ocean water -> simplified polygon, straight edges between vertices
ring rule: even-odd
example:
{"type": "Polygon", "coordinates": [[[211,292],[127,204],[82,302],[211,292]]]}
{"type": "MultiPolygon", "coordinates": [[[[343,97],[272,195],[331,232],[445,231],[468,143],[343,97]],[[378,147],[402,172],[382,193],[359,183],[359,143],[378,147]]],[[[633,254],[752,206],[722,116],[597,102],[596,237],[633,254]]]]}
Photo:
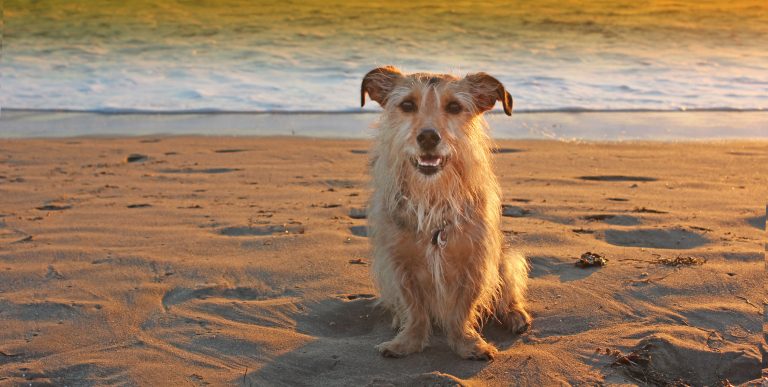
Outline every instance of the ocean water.
{"type": "Polygon", "coordinates": [[[359,111],[360,78],[373,67],[392,63],[408,71],[467,72],[485,71],[501,79],[514,97],[516,111],[631,110],[768,110],[768,0],[701,1],[520,1],[512,3],[451,1],[438,6],[420,1],[346,1],[36,0],[5,0],[3,45],[0,66],[0,106],[4,109],[79,110],[97,112],[149,111],[154,112],[204,111],[272,112],[277,111],[359,111]]]}

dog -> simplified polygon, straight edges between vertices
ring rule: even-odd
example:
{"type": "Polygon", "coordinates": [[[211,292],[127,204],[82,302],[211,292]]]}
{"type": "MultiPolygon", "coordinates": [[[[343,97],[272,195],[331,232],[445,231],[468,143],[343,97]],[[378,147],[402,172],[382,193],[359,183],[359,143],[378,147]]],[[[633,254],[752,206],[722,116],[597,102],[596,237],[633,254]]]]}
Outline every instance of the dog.
{"type": "Polygon", "coordinates": [[[382,106],[383,112],[377,125],[370,162],[373,190],[369,206],[369,234],[373,252],[373,278],[380,296],[378,303],[393,313],[392,327],[399,330],[394,339],[375,346],[384,357],[402,357],[422,350],[427,346],[433,325],[441,328],[453,350],[464,359],[492,360],[498,349],[483,339],[479,331],[488,318],[495,318],[510,330],[519,333],[528,328],[532,319],[525,309],[525,294],[529,269],[525,257],[518,253],[504,251],[504,238],[500,228],[501,218],[500,188],[492,169],[491,142],[483,114],[500,101],[506,114],[511,115],[513,99],[498,79],[484,73],[470,74],[462,78],[446,74],[418,73],[406,74],[391,65],[374,69],[366,74],[361,84],[361,106],[365,105],[367,95],[382,106]]]}

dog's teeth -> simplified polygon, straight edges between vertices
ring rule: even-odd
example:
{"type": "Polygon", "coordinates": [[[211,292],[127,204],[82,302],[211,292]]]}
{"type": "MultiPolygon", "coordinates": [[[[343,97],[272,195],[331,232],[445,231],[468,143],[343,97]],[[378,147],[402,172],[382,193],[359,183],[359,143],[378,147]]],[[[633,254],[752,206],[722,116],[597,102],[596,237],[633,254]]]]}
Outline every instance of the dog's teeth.
{"type": "Polygon", "coordinates": [[[423,160],[419,159],[418,161],[419,165],[424,166],[428,166],[432,167],[437,166],[440,164],[441,160],[440,158],[434,158],[436,159],[427,160],[423,160]]]}

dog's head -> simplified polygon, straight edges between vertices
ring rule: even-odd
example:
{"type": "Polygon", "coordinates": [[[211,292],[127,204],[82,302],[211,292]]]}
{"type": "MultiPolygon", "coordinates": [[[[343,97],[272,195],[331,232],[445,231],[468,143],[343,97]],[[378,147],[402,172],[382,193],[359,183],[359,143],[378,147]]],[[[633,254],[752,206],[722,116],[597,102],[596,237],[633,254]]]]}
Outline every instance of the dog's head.
{"type": "Polygon", "coordinates": [[[485,127],[482,123],[482,114],[492,108],[500,100],[507,115],[511,115],[512,97],[497,79],[485,73],[470,74],[462,78],[446,74],[416,73],[406,75],[392,65],[371,70],[363,79],[361,89],[361,105],[365,104],[367,94],[384,108],[381,131],[390,131],[382,134],[391,147],[404,154],[408,161],[421,176],[434,176],[458,161],[453,158],[462,157],[462,147],[485,146],[484,141],[477,140],[486,138],[485,127]]]}

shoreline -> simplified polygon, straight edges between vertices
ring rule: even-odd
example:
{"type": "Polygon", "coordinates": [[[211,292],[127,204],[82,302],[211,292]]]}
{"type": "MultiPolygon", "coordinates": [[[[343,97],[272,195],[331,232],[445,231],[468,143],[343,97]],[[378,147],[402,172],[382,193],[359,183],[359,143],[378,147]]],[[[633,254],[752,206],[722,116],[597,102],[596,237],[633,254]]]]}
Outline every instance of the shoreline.
{"type": "MultiPolygon", "coordinates": [[[[322,137],[307,135],[260,135],[246,134],[238,135],[158,133],[154,134],[120,135],[102,134],[75,135],[63,137],[0,137],[0,142],[15,143],[31,142],[66,141],[71,144],[77,144],[81,141],[138,141],[142,143],[151,143],[166,140],[230,140],[241,139],[245,141],[311,141],[326,141],[340,143],[354,143],[361,142],[367,145],[371,144],[374,138],[322,137]]],[[[493,138],[491,142],[498,146],[491,151],[495,154],[498,149],[502,154],[505,148],[499,144],[511,142],[518,142],[538,144],[556,143],[591,146],[615,146],[678,145],[684,146],[689,145],[735,146],[739,147],[752,145],[759,146],[768,144],[768,138],[719,138],[656,140],[652,139],[610,140],[561,139],[541,138],[493,138]]]]}
{"type": "MultiPolygon", "coordinates": [[[[319,138],[364,139],[372,137],[372,126],[378,117],[377,111],[338,113],[234,113],[230,112],[180,113],[107,113],[4,110],[0,115],[0,138],[48,138],[86,136],[204,135],[211,136],[297,136],[319,138]]],[[[669,141],[737,139],[744,140],[768,140],[768,111],[742,111],[580,112],[558,112],[514,113],[511,118],[498,113],[486,115],[492,137],[499,140],[510,139],[550,139],[568,141],[669,141]]]]}

